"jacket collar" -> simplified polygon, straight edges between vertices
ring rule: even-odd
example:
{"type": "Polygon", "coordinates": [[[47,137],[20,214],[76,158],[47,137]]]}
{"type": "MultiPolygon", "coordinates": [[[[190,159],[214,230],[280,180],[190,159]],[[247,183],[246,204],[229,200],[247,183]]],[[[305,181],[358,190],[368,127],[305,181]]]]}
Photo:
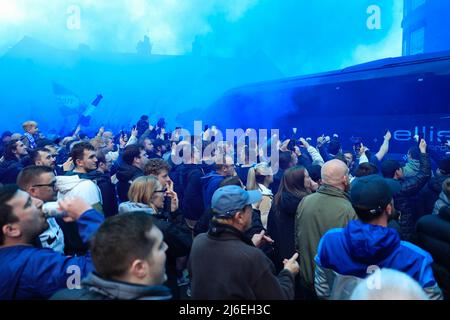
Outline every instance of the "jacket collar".
{"type": "Polygon", "coordinates": [[[219,240],[230,240],[235,239],[240,240],[249,245],[254,246],[253,242],[241,231],[229,225],[219,223],[213,220],[212,220],[210,224],[210,228],[207,235],[211,238],[219,240]]]}
{"type": "Polygon", "coordinates": [[[346,199],[350,201],[350,198],[349,193],[342,190],[333,186],[324,184],[325,185],[320,186],[320,188],[316,191],[319,193],[342,198],[346,199]]]}
{"type": "Polygon", "coordinates": [[[108,280],[101,278],[97,273],[90,273],[82,282],[82,284],[85,289],[92,291],[105,296],[111,299],[128,300],[168,300],[172,298],[170,291],[167,287],[161,285],[159,286],[148,286],[132,284],[118,281],[108,280]]]}

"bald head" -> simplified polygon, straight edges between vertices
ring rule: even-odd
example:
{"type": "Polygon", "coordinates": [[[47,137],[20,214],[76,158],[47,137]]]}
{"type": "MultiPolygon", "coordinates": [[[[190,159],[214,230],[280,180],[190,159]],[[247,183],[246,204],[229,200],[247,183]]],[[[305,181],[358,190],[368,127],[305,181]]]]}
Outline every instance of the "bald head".
{"type": "Polygon", "coordinates": [[[321,171],[321,175],[323,183],[345,190],[346,186],[348,183],[347,175],[349,170],[346,164],[340,160],[334,159],[325,163],[322,167],[321,171]]]}

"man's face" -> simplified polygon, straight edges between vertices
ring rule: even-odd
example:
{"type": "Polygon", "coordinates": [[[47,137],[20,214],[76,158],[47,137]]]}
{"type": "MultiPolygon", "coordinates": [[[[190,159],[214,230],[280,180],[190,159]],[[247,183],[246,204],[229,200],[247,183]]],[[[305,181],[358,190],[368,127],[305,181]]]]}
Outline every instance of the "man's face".
{"type": "Polygon", "coordinates": [[[32,126],[29,130],[28,132],[33,135],[37,133],[39,130],[37,126],[32,126]]]}
{"type": "Polygon", "coordinates": [[[28,154],[26,147],[21,141],[18,141],[16,144],[16,155],[20,156],[20,157],[24,156],[28,154]]]}
{"type": "Polygon", "coordinates": [[[51,153],[44,151],[39,151],[39,157],[36,162],[35,164],[37,165],[51,167],[53,170],[55,166],[55,158],[51,153]]]}
{"type": "Polygon", "coordinates": [[[351,167],[353,162],[353,155],[350,153],[345,153],[344,156],[346,160],[348,167],[351,167]]]}
{"type": "Polygon", "coordinates": [[[167,279],[165,267],[166,259],[166,251],[168,248],[167,244],[163,240],[163,235],[161,231],[154,225],[148,234],[149,238],[155,239],[153,247],[151,251],[147,260],[149,264],[149,273],[147,279],[147,283],[150,285],[160,285],[164,283],[167,279]]]}
{"type": "Polygon", "coordinates": [[[144,170],[144,168],[148,161],[149,160],[145,151],[146,150],[142,150],[141,149],[139,158],[135,158],[135,162],[136,166],[140,168],[142,170],[144,170]]]}
{"type": "Polygon", "coordinates": [[[97,163],[98,161],[94,151],[85,149],[83,153],[83,158],[80,162],[79,159],[77,162],[79,166],[83,168],[88,172],[93,171],[97,169],[97,163]]]}
{"type": "Polygon", "coordinates": [[[21,190],[18,190],[14,197],[6,203],[13,208],[14,215],[18,217],[17,227],[20,231],[20,236],[27,242],[31,241],[49,227],[46,219],[41,209],[43,204],[41,200],[32,197],[27,193],[21,190]]]}
{"type": "Polygon", "coordinates": [[[158,180],[162,186],[163,188],[167,188],[171,180],[168,174],[168,171],[164,169],[157,175],[158,180]]]}
{"type": "Polygon", "coordinates": [[[56,178],[54,173],[42,173],[36,183],[29,188],[29,192],[31,196],[40,200],[44,202],[56,201],[57,195],[57,190],[55,186],[56,182],[56,178]]]}
{"type": "Polygon", "coordinates": [[[144,149],[146,152],[150,152],[154,150],[154,148],[153,144],[150,139],[145,139],[143,145],[144,149]]]}
{"type": "Polygon", "coordinates": [[[245,231],[252,227],[252,212],[253,214],[252,206],[246,206],[242,215],[242,217],[244,221],[244,229],[245,231]]]}

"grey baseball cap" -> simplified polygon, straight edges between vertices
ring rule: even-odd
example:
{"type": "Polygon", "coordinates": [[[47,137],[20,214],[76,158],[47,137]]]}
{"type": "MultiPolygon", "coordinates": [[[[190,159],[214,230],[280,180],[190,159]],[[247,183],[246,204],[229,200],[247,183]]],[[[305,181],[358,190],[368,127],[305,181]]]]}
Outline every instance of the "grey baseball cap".
{"type": "Polygon", "coordinates": [[[242,209],[247,205],[253,204],[259,202],[262,198],[262,193],[258,190],[247,191],[242,188],[238,186],[232,185],[228,185],[220,188],[215,191],[212,198],[212,208],[214,212],[214,216],[220,218],[228,218],[233,217],[235,213],[242,209]]]}

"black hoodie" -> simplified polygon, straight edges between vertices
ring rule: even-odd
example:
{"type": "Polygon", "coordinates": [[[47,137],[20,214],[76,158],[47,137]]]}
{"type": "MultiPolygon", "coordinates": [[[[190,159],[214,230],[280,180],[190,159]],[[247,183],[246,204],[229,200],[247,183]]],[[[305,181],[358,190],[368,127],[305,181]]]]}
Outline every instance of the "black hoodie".
{"type": "Polygon", "coordinates": [[[137,178],[144,175],[144,172],[140,169],[134,166],[129,165],[124,163],[119,168],[116,174],[118,180],[117,187],[117,192],[120,202],[124,202],[128,201],[128,192],[132,182],[137,178]]]}

